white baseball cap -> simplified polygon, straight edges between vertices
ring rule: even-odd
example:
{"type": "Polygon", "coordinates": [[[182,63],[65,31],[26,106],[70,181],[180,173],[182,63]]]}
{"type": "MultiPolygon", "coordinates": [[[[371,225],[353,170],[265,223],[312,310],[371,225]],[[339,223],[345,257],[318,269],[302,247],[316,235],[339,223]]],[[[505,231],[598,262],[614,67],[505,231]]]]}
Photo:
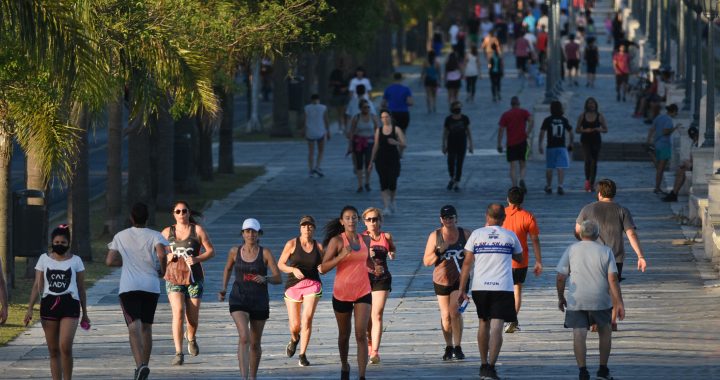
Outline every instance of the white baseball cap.
{"type": "Polygon", "coordinates": [[[242,228],[243,231],[249,229],[254,230],[260,233],[262,233],[261,225],[260,224],[258,220],[254,218],[247,218],[249,219],[245,219],[243,223],[242,228]]]}

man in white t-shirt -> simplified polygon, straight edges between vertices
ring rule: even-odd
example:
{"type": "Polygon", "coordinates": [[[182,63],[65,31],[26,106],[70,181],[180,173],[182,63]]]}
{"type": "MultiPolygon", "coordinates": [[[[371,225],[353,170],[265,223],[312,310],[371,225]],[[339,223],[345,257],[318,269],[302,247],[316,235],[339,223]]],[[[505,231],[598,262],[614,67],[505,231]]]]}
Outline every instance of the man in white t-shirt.
{"type": "Polygon", "coordinates": [[[310,177],[320,177],[324,176],[320,168],[320,166],[323,156],[325,141],[330,139],[331,135],[329,129],[330,125],[326,106],[320,103],[320,98],[318,94],[311,95],[311,103],[304,107],[303,122],[305,130],[305,136],[308,143],[308,165],[310,177]],[[314,147],[317,143],[317,161],[314,160],[314,147]]]}
{"type": "Polygon", "coordinates": [[[131,218],[133,226],[117,233],[108,245],[108,253],[106,259],[106,266],[122,266],[119,290],[120,301],[126,323],[128,327],[130,344],[133,356],[136,363],[135,380],[146,380],[150,371],[148,365],[152,348],[152,326],[160,292],[160,280],[164,274],[167,262],[166,257],[166,248],[170,243],[158,232],[145,227],[148,217],[148,207],[142,203],[136,203],[131,209],[131,218]]]}
{"type": "Polygon", "coordinates": [[[453,51],[455,51],[458,43],[458,35],[460,31],[460,26],[459,28],[460,21],[458,18],[457,20],[453,22],[449,29],[448,34],[449,32],[450,43],[453,51]]]}
{"type": "Polygon", "coordinates": [[[465,287],[471,271],[473,270],[472,297],[476,307],[479,320],[478,343],[481,359],[480,376],[484,379],[498,379],[495,366],[502,344],[503,325],[505,321],[514,321],[516,316],[512,270],[512,259],[521,263],[523,250],[521,243],[514,232],[501,227],[505,219],[505,208],[502,204],[493,203],[488,206],[486,213],[486,226],[473,231],[465,246],[465,256],[460,279],[460,303],[469,300],[465,287]]]}

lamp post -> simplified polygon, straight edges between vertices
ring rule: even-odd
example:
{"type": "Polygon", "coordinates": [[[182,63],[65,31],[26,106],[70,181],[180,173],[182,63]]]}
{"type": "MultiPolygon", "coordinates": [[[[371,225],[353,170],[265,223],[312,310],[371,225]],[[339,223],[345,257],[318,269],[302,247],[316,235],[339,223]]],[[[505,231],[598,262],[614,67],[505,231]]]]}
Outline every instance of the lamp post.
{"type": "Polygon", "coordinates": [[[691,106],[693,91],[692,86],[693,76],[692,78],[693,69],[692,52],[695,47],[696,42],[699,38],[697,39],[693,32],[692,17],[692,12],[690,0],[684,0],[683,2],[684,8],[682,13],[684,16],[685,45],[683,48],[685,56],[685,72],[684,76],[685,88],[685,95],[682,108],[685,111],[691,110],[691,106]]]}
{"type": "Polygon", "coordinates": [[[714,111],[715,94],[714,53],[713,37],[714,21],[718,14],[718,7],[720,0],[702,0],[701,3],[703,12],[708,20],[707,53],[707,62],[708,68],[706,76],[706,127],[704,136],[705,140],[703,144],[704,147],[713,147],[715,138],[714,123],[715,118],[714,111]]]}
{"type": "Polygon", "coordinates": [[[555,33],[556,31],[555,24],[559,22],[555,17],[553,10],[554,5],[552,4],[557,2],[557,0],[545,0],[548,10],[547,14],[548,20],[548,31],[547,29],[549,43],[546,47],[546,81],[545,98],[543,103],[548,104],[557,99],[553,90],[557,80],[555,76],[555,65],[560,64],[560,56],[559,52],[555,50],[555,45],[554,41],[558,37],[555,33]]]}
{"type": "Polygon", "coordinates": [[[700,0],[690,0],[689,5],[691,4],[693,10],[696,14],[695,31],[695,60],[694,91],[695,95],[693,99],[693,120],[691,125],[699,129],[700,100],[702,93],[702,45],[701,41],[702,31],[702,10],[699,4],[700,0]]]}

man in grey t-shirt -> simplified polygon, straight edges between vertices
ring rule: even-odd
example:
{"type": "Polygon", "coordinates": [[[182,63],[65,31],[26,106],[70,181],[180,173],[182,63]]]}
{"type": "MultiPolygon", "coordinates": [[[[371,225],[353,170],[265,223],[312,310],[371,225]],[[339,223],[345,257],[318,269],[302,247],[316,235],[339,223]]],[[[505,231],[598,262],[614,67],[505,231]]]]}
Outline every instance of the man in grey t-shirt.
{"type": "Polygon", "coordinates": [[[574,352],[579,370],[579,379],[591,379],[586,364],[586,343],[588,327],[596,324],[599,337],[600,367],[597,372],[597,379],[611,379],[607,365],[611,347],[611,329],[612,308],[620,320],[624,319],[625,313],[613,252],[609,247],[596,242],[599,235],[599,224],[593,220],[586,220],[581,223],[579,231],[581,241],[573,244],[566,249],[557,266],[557,282],[558,306],[560,310],[565,312],[565,327],[573,329],[574,352]],[[565,295],[566,283],[568,283],[567,290],[567,299],[565,295]]]}

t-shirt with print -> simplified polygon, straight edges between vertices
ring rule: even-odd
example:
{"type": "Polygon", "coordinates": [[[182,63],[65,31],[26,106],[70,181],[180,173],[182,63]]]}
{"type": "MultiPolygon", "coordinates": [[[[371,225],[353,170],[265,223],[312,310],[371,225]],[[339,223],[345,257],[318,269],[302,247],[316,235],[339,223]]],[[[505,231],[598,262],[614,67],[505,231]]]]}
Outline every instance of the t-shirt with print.
{"type": "Polygon", "coordinates": [[[547,132],[547,148],[557,148],[566,146],[565,138],[567,130],[571,132],[572,128],[568,120],[563,116],[555,117],[557,116],[550,116],[545,119],[542,124],[541,129],[547,132]]]}
{"type": "Polygon", "coordinates": [[[619,263],[623,263],[625,254],[623,234],[626,230],[636,228],[630,211],[626,208],[614,202],[602,201],[598,201],[587,205],[581,210],[576,220],[577,225],[586,220],[594,220],[600,225],[600,236],[597,240],[609,247],[615,255],[615,261],[619,263]]]}
{"type": "Polygon", "coordinates": [[[536,236],[539,235],[539,230],[534,215],[530,212],[522,208],[511,205],[505,208],[506,217],[503,224],[503,228],[507,229],[515,233],[521,244],[523,251],[523,257],[521,261],[522,262],[512,261],[512,268],[527,268],[529,265],[529,250],[527,238],[528,234],[536,236]]]}
{"type": "Polygon", "coordinates": [[[612,307],[612,299],[609,292],[608,273],[617,273],[617,267],[612,250],[608,247],[594,241],[581,241],[571,245],[566,249],[559,262],[556,269],[558,273],[569,276],[566,283],[567,295],[567,310],[582,310],[586,311],[595,310],[606,310],[612,307]]]}
{"type": "Polygon", "coordinates": [[[118,251],[122,257],[122,268],[119,289],[119,294],[132,291],[142,291],[160,294],[160,280],[158,272],[160,265],[154,248],[159,244],[168,246],[169,242],[158,232],[148,228],[131,227],[117,233],[108,245],[108,249],[118,251]]]}
{"type": "Polygon", "coordinates": [[[456,119],[452,116],[446,117],[444,124],[445,129],[448,133],[447,141],[448,151],[457,152],[459,151],[464,152],[467,145],[467,133],[470,122],[469,118],[465,115],[461,115],[460,119],[456,119]]]}
{"type": "Polygon", "coordinates": [[[506,128],[507,140],[507,146],[514,146],[526,141],[527,137],[526,129],[526,125],[531,115],[527,110],[518,107],[516,108],[512,108],[502,114],[499,123],[500,126],[506,128]]]}
{"type": "Polygon", "coordinates": [[[408,98],[412,97],[412,94],[410,88],[406,86],[401,84],[395,83],[386,88],[384,92],[383,98],[388,102],[388,109],[392,112],[408,112],[408,98]]]}
{"type": "Polygon", "coordinates": [[[487,226],[474,230],[465,246],[465,251],[470,252],[474,255],[474,268],[472,286],[472,291],[513,291],[512,264],[512,255],[522,253],[522,246],[515,233],[499,226],[487,226]]]}
{"type": "Polygon", "coordinates": [[[39,257],[39,258],[34,270],[43,272],[44,284],[42,298],[51,295],[56,296],[66,294],[70,294],[72,298],[79,301],[79,293],[77,285],[77,273],[85,271],[84,265],[80,257],[75,255],[68,259],[60,261],[52,258],[46,253],[39,257]]]}

